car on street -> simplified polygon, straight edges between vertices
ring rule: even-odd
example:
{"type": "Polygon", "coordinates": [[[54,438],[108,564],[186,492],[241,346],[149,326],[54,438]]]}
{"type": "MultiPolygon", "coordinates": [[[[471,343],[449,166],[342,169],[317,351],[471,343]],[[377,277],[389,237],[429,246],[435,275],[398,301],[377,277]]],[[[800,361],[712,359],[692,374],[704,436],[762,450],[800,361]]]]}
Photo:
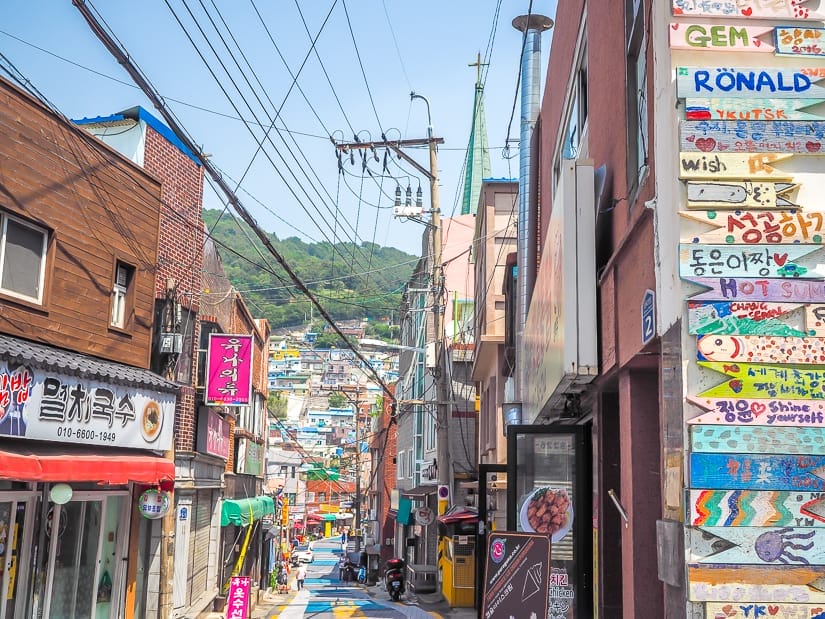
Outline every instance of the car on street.
{"type": "Polygon", "coordinates": [[[310,544],[301,544],[295,548],[292,554],[292,560],[296,563],[314,563],[314,553],[310,544]]]}

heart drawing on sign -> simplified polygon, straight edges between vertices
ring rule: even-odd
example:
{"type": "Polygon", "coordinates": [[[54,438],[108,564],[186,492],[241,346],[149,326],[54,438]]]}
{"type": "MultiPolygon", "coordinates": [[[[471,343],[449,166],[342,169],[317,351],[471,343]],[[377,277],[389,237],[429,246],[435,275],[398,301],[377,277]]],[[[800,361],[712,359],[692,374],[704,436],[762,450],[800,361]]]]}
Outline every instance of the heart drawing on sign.
{"type": "Polygon", "coordinates": [[[755,47],[760,47],[761,45],[761,40],[754,38],[753,37],[752,42],[755,47]]]}
{"type": "Polygon", "coordinates": [[[679,24],[673,23],[672,25],[671,23],[671,28],[675,31],[679,29],[679,24]]]}
{"type": "Polygon", "coordinates": [[[764,403],[756,402],[751,405],[751,412],[757,417],[766,412],[767,407],[764,403]]]}
{"type": "Polygon", "coordinates": [[[819,152],[821,148],[821,144],[817,142],[812,142],[808,141],[810,142],[806,142],[806,150],[809,152],[819,152]]]}
{"type": "Polygon", "coordinates": [[[749,17],[752,15],[753,11],[752,7],[746,7],[748,8],[741,9],[742,16],[749,17]]]}
{"type": "Polygon", "coordinates": [[[727,604],[721,609],[725,616],[728,617],[733,617],[738,612],[733,607],[731,604],[727,604]]]}
{"type": "Polygon", "coordinates": [[[777,615],[780,609],[778,606],[770,605],[769,604],[767,608],[770,615],[773,616],[777,615]]]}
{"type": "Polygon", "coordinates": [[[777,265],[781,267],[785,264],[788,258],[788,254],[787,253],[783,254],[778,254],[774,253],[773,258],[777,265]]]}
{"type": "Polygon", "coordinates": [[[700,150],[704,152],[710,152],[715,148],[716,144],[716,140],[712,138],[700,138],[695,140],[696,147],[700,150]]]}

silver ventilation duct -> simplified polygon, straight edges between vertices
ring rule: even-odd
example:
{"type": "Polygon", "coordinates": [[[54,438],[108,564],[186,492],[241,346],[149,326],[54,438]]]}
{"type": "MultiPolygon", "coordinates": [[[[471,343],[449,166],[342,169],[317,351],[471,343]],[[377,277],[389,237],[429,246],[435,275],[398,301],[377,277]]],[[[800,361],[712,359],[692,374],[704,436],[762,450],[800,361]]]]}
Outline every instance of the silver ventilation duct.
{"type": "MultiPolygon", "coordinates": [[[[516,17],[511,23],[517,30],[526,33],[521,62],[521,107],[519,173],[519,197],[517,251],[518,274],[517,281],[517,302],[516,341],[518,350],[522,350],[522,340],[527,318],[531,293],[536,277],[536,240],[537,236],[535,214],[530,207],[537,202],[531,194],[535,184],[531,174],[533,163],[532,140],[539,109],[539,99],[541,59],[541,33],[553,27],[553,20],[543,15],[531,14],[516,17]]],[[[524,395],[524,378],[525,374],[524,359],[517,359],[517,395],[520,400],[524,395]]]]}

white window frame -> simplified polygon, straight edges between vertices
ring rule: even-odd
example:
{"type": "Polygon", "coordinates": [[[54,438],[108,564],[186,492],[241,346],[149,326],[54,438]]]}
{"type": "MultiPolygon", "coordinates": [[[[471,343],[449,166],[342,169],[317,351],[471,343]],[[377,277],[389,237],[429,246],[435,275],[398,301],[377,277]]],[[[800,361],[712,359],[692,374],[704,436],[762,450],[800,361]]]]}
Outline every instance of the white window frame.
{"type": "Polygon", "coordinates": [[[0,232],[0,292],[9,296],[32,302],[42,305],[49,235],[47,230],[14,216],[4,213],[0,213],[0,221],[2,221],[2,229],[0,232]],[[6,264],[6,248],[8,224],[10,220],[22,226],[41,234],[42,238],[40,268],[38,275],[37,288],[37,296],[33,297],[13,290],[2,287],[2,276],[5,270],[6,264]]]}
{"type": "Polygon", "coordinates": [[[115,274],[112,293],[112,303],[110,321],[110,326],[121,329],[126,328],[126,313],[128,302],[129,287],[134,273],[134,268],[122,261],[117,261],[115,267],[115,274]]]}
{"type": "Polygon", "coordinates": [[[404,473],[405,461],[405,452],[406,451],[402,450],[397,453],[396,462],[396,479],[404,479],[405,477],[404,473]]]}

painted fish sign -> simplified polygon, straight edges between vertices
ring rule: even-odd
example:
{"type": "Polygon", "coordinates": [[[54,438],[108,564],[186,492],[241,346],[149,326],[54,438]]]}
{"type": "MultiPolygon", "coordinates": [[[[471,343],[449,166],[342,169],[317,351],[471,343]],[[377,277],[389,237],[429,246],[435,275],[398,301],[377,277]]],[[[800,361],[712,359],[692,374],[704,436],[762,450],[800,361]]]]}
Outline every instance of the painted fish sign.
{"type": "Polygon", "coordinates": [[[682,151],[679,156],[680,172],[681,180],[755,180],[788,181],[794,180],[792,175],[779,169],[775,166],[778,162],[792,158],[794,154],[762,153],[741,154],[735,153],[699,153],[682,151]]]}
{"type": "Polygon", "coordinates": [[[798,20],[824,20],[825,16],[820,10],[822,0],[775,0],[768,2],[761,0],[671,0],[672,13],[676,16],[687,15],[710,17],[769,19],[798,20]]]}
{"type": "Polygon", "coordinates": [[[744,99],[722,98],[688,98],[685,102],[685,119],[690,120],[724,120],[733,121],[790,120],[822,120],[822,115],[816,106],[820,106],[825,100],[821,99],[803,99],[753,98],[744,99]]]}
{"type": "Polygon", "coordinates": [[[687,209],[771,209],[793,207],[797,206],[788,196],[798,189],[799,185],[791,182],[762,182],[740,181],[720,182],[708,181],[704,182],[688,181],[686,185],[687,191],[687,209]]]}
{"type": "Polygon", "coordinates": [[[812,453],[825,453],[825,430],[821,427],[793,427],[743,426],[691,425],[690,430],[692,452],[700,453],[774,453],[802,455],[812,453]]]}
{"type": "Polygon", "coordinates": [[[702,50],[711,51],[746,51],[771,53],[775,50],[772,43],[773,35],[773,29],[769,27],[751,27],[734,25],[670,23],[670,48],[675,49],[702,50]]]}
{"type": "Polygon", "coordinates": [[[819,366],[778,365],[715,362],[711,361],[697,361],[698,366],[729,376],[729,380],[707,389],[697,395],[701,398],[745,398],[768,399],[772,398],[794,400],[825,400],[825,367],[819,366]]]}
{"type": "Polygon", "coordinates": [[[685,152],[713,152],[758,153],[768,152],[813,155],[825,153],[825,121],[748,121],[706,120],[700,121],[686,120],[680,122],[680,149],[685,152]]]}
{"type": "Polygon", "coordinates": [[[724,98],[748,98],[752,97],[781,98],[818,98],[825,97],[825,88],[817,84],[818,78],[811,76],[807,68],[790,68],[784,69],[711,67],[712,68],[676,67],[677,85],[677,97],[682,98],[711,97],[724,98]]]}
{"type": "MultiPolygon", "coordinates": [[[[825,566],[786,566],[781,569],[771,566],[743,566],[696,564],[688,564],[689,597],[693,601],[722,602],[727,605],[741,604],[762,605],[770,605],[772,610],[778,612],[785,603],[798,604],[825,604],[825,566]]],[[[761,617],[772,617],[762,613],[761,617]]],[[[745,615],[752,619],[754,615],[745,615]]]]}
{"type": "Polygon", "coordinates": [[[775,51],[776,55],[799,56],[825,56],[825,46],[822,42],[825,38],[825,29],[821,28],[780,26],[774,29],[775,51]]]}
{"type": "Polygon", "coordinates": [[[726,490],[732,489],[759,490],[777,490],[819,492],[825,490],[825,456],[819,455],[795,456],[788,455],[691,453],[690,458],[690,487],[726,490]]]}
{"type": "Polygon", "coordinates": [[[736,603],[724,602],[711,602],[705,604],[705,617],[711,618],[740,619],[825,619],[825,609],[821,605],[813,604],[773,603],[757,603],[749,601],[736,603]]]}
{"type": "Polygon", "coordinates": [[[825,279],[825,264],[819,265],[812,259],[807,258],[810,254],[821,253],[821,249],[811,245],[710,245],[694,243],[683,243],[679,245],[680,253],[680,276],[684,278],[715,276],[740,277],[792,277],[806,279],[825,279]]]}
{"type": "Polygon", "coordinates": [[[758,565],[825,565],[825,534],[816,528],[790,527],[773,528],[767,527],[691,527],[687,528],[689,561],[695,563],[758,565]]]}
{"type": "Polygon", "coordinates": [[[791,427],[796,428],[816,427],[820,428],[825,427],[825,402],[813,400],[799,400],[732,398],[703,398],[688,396],[687,400],[701,409],[701,413],[686,420],[689,425],[704,424],[713,424],[721,426],[730,425],[791,427]]]}
{"type": "Polygon", "coordinates": [[[825,500],[820,493],[780,491],[716,490],[690,489],[688,500],[690,508],[690,524],[697,526],[737,527],[742,526],[772,526],[779,527],[790,526],[825,527],[825,500]]]}
{"type": "Polygon", "coordinates": [[[787,316],[796,310],[801,310],[804,306],[792,303],[743,302],[702,302],[688,301],[688,323],[689,333],[694,335],[717,334],[732,334],[796,336],[816,335],[806,331],[803,323],[805,317],[802,311],[787,316]]]}
{"type": "Polygon", "coordinates": [[[825,225],[825,217],[822,211],[801,211],[797,210],[779,211],[742,211],[721,212],[713,211],[680,211],[679,215],[686,219],[713,226],[714,230],[693,236],[687,240],[692,243],[757,244],[822,244],[825,239],[823,232],[825,225]]]}
{"type": "Polygon", "coordinates": [[[786,363],[802,365],[825,365],[825,338],[807,337],[784,337],[753,335],[707,335],[698,337],[697,348],[697,355],[700,360],[715,361],[726,361],[752,363],[786,363]]]}
{"type": "Polygon", "coordinates": [[[691,301],[721,301],[728,300],[766,302],[793,302],[819,304],[825,304],[825,283],[818,281],[808,280],[733,278],[719,277],[715,278],[683,278],[687,281],[707,289],[691,297],[691,301]]]}

